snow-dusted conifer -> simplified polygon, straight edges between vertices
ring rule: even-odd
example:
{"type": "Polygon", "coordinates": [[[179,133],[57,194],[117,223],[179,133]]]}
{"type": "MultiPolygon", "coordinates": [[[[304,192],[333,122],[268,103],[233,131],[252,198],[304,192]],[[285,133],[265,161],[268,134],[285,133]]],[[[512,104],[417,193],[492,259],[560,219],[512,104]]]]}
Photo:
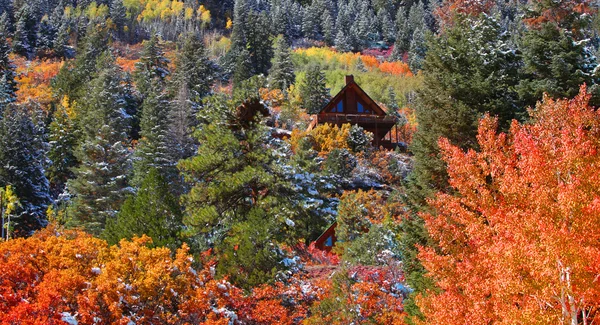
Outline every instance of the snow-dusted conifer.
{"type": "Polygon", "coordinates": [[[285,91],[293,84],[295,80],[294,67],[291,59],[289,46],[281,34],[275,41],[274,52],[274,57],[273,64],[270,71],[269,78],[269,86],[273,89],[279,89],[285,91]]]}

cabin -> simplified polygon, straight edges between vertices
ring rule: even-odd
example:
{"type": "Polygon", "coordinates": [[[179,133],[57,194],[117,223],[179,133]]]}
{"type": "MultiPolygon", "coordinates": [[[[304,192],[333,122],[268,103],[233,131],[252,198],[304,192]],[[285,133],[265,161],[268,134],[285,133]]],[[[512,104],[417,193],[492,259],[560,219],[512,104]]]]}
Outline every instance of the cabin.
{"type": "Polygon", "coordinates": [[[337,222],[335,222],[327,228],[327,230],[322,233],[315,241],[315,247],[319,249],[330,253],[334,245],[337,240],[335,233],[336,225],[337,227],[337,222]]]}
{"type": "Polygon", "coordinates": [[[335,125],[340,126],[347,123],[360,126],[374,135],[373,144],[376,147],[383,147],[387,149],[394,149],[398,144],[397,132],[391,132],[396,125],[397,120],[396,117],[388,115],[354,80],[354,76],[350,75],[345,77],[345,85],[343,89],[326,104],[316,116],[309,129],[316,125],[329,123],[335,125]]]}

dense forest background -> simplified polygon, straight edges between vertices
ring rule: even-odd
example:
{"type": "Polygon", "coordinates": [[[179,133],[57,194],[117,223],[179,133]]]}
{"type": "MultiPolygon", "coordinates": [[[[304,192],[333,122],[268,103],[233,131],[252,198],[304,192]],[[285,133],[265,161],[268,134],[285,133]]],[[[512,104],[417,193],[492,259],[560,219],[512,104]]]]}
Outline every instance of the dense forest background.
{"type": "Polygon", "coordinates": [[[44,1],[0,0],[0,204],[2,221],[0,245],[0,324],[492,324],[591,324],[600,319],[598,215],[600,190],[597,173],[600,136],[598,51],[600,46],[598,4],[587,0],[530,1],[290,0],[173,1],[169,0],[44,1]],[[356,81],[397,123],[391,138],[401,140],[396,151],[372,147],[372,134],[357,126],[314,125],[312,117],[343,87],[345,75],[354,75],[356,81]],[[335,222],[337,242],[332,252],[318,250],[313,241],[335,222]]]}

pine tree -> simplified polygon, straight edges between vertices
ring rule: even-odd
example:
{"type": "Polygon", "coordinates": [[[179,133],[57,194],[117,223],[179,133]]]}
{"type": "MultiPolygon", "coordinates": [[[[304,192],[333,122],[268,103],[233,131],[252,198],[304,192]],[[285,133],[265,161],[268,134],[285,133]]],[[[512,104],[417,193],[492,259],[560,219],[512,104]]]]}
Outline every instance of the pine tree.
{"type": "Polygon", "coordinates": [[[408,23],[408,20],[406,16],[406,10],[404,6],[400,6],[397,13],[395,25],[396,31],[394,47],[390,59],[394,61],[402,61],[404,53],[408,52],[410,45],[410,40],[412,36],[408,23]]]}
{"type": "Polygon", "coordinates": [[[6,39],[6,35],[0,33],[0,119],[2,116],[2,112],[5,107],[16,100],[16,96],[17,84],[15,78],[15,68],[9,58],[10,50],[6,39]]]}
{"type": "Polygon", "coordinates": [[[305,7],[303,11],[302,30],[303,34],[305,38],[314,39],[319,39],[319,19],[320,17],[318,12],[315,7],[316,1],[314,1],[312,6],[305,7]]]}
{"type": "Polygon", "coordinates": [[[394,24],[391,18],[389,12],[385,8],[381,8],[377,13],[377,19],[381,34],[384,40],[388,43],[394,42],[396,35],[396,31],[394,27],[394,24]]]}
{"type": "Polygon", "coordinates": [[[86,96],[86,85],[97,75],[97,62],[99,57],[108,50],[109,37],[107,28],[103,25],[96,25],[90,24],[87,29],[84,40],[79,42],[76,57],[74,61],[68,61],[63,65],[58,74],[52,81],[52,87],[58,97],[61,98],[68,97],[71,103],[78,102],[80,98],[86,96]]]}
{"type": "Polygon", "coordinates": [[[60,24],[58,29],[56,37],[52,46],[55,55],[62,58],[66,57],[67,53],[67,49],[69,36],[69,27],[68,22],[64,21],[60,24]]]}
{"type": "Polygon", "coordinates": [[[339,30],[334,41],[336,49],[341,52],[349,52],[353,50],[353,47],[352,40],[348,35],[348,33],[343,30],[339,30]]]}
{"type": "Polygon", "coordinates": [[[294,67],[291,59],[289,46],[281,34],[275,41],[274,48],[274,60],[269,75],[269,85],[271,89],[278,89],[285,91],[293,84],[295,80],[294,67]]]}
{"type": "Polygon", "coordinates": [[[50,21],[50,20],[46,14],[42,19],[39,25],[37,35],[37,49],[38,56],[44,57],[49,56],[53,49],[55,40],[57,36],[57,26],[53,26],[50,21]]]}
{"type": "Polygon", "coordinates": [[[235,88],[241,85],[243,81],[247,80],[253,76],[253,67],[249,52],[245,49],[242,49],[238,54],[235,63],[233,75],[233,84],[234,88],[235,88]]]}
{"type": "Polygon", "coordinates": [[[118,37],[123,35],[124,33],[127,22],[127,12],[126,8],[123,3],[123,0],[111,0],[109,10],[111,20],[115,25],[116,29],[116,33],[118,37]]]}
{"type": "Polygon", "coordinates": [[[22,6],[17,15],[17,22],[12,44],[14,52],[23,56],[29,57],[34,51],[36,47],[36,31],[37,23],[36,18],[30,6],[26,4],[22,6]]]}
{"type": "Polygon", "coordinates": [[[326,88],[325,77],[324,73],[321,70],[320,66],[316,65],[310,65],[307,70],[304,82],[300,86],[300,91],[303,103],[303,106],[309,114],[314,114],[318,113],[330,98],[329,89],[326,88]]]}
{"type": "Polygon", "coordinates": [[[176,94],[183,86],[188,90],[190,95],[189,99],[196,103],[200,102],[202,98],[209,94],[215,81],[216,73],[216,66],[208,59],[203,41],[194,34],[189,34],[182,38],[182,43],[177,53],[176,63],[176,67],[172,78],[171,93],[176,94]]]}
{"type": "Polygon", "coordinates": [[[140,186],[149,170],[156,169],[167,181],[171,182],[176,174],[174,169],[176,161],[171,157],[168,139],[169,125],[168,115],[169,109],[169,103],[165,92],[161,90],[157,79],[153,79],[150,90],[141,106],[140,132],[141,138],[134,155],[134,176],[131,184],[140,186]]]}
{"type": "MultiPolygon", "coordinates": [[[[249,123],[242,121],[227,121],[228,124],[238,126],[231,129],[223,126],[224,121],[219,118],[196,131],[197,140],[201,143],[195,156],[178,164],[187,181],[194,185],[188,194],[182,196],[187,212],[185,220],[186,226],[197,231],[198,235],[195,239],[202,250],[213,246],[220,262],[217,271],[220,275],[228,275],[236,284],[248,287],[267,281],[283,265],[277,263],[278,253],[274,246],[281,237],[280,228],[284,222],[275,215],[275,208],[280,202],[277,198],[279,178],[273,171],[273,160],[275,156],[267,144],[268,131],[259,123],[249,123]]],[[[227,112],[234,111],[233,107],[228,106],[224,108],[227,112]]],[[[253,102],[259,104],[257,97],[253,102]]]]}
{"type": "Polygon", "coordinates": [[[11,185],[20,201],[21,207],[18,212],[14,229],[17,236],[26,236],[31,235],[33,231],[45,226],[46,222],[44,214],[48,205],[51,201],[49,191],[49,183],[44,174],[44,165],[46,161],[45,152],[44,129],[41,110],[38,106],[27,107],[11,104],[4,109],[4,116],[0,121],[0,186],[11,185]]]}
{"type": "Polygon", "coordinates": [[[326,10],[323,14],[322,19],[321,18],[322,23],[323,37],[326,44],[330,46],[334,44],[335,36],[336,38],[335,28],[335,24],[331,14],[327,11],[326,10]]]}
{"type": "Polygon", "coordinates": [[[150,40],[144,42],[144,47],[140,59],[136,64],[136,69],[134,72],[133,76],[137,89],[141,93],[143,98],[145,98],[151,90],[152,85],[155,81],[162,90],[165,86],[166,79],[169,74],[168,65],[168,61],[165,57],[157,35],[153,34],[150,40]]]}
{"type": "MultiPolygon", "coordinates": [[[[450,142],[463,148],[474,148],[476,141],[477,120],[486,112],[498,116],[501,127],[507,128],[512,119],[520,117],[523,105],[519,102],[514,88],[518,84],[520,60],[515,51],[507,47],[507,34],[500,28],[500,24],[491,17],[483,15],[478,18],[457,17],[454,25],[428,43],[429,49],[423,65],[424,86],[418,95],[416,106],[418,128],[410,148],[415,158],[414,168],[409,177],[408,196],[411,204],[417,209],[426,209],[425,199],[432,196],[435,192],[447,190],[448,184],[445,166],[441,159],[437,142],[440,137],[448,138],[450,142]]],[[[415,214],[401,222],[401,247],[409,283],[417,292],[421,292],[428,283],[422,276],[424,271],[417,258],[418,251],[414,245],[430,245],[422,220],[415,214]]]]}
{"type": "Polygon", "coordinates": [[[8,14],[8,12],[5,12],[0,15],[0,34],[6,36],[4,37],[8,37],[11,35],[10,30],[11,23],[8,14]]]}
{"type": "Polygon", "coordinates": [[[416,73],[417,71],[421,70],[422,64],[426,54],[426,49],[425,38],[421,29],[422,28],[416,28],[413,34],[413,38],[410,43],[408,58],[408,63],[411,70],[416,73]]]}
{"type": "Polygon", "coordinates": [[[190,96],[189,91],[184,84],[179,90],[174,99],[170,104],[170,108],[168,117],[169,125],[169,147],[171,151],[171,155],[175,161],[190,158],[195,152],[197,147],[192,135],[194,128],[198,124],[196,116],[197,108],[195,103],[189,100],[190,96]]]}
{"type": "MultiPolygon", "coordinates": [[[[524,75],[518,87],[519,94],[526,104],[532,106],[542,98],[543,93],[547,93],[551,98],[571,98],[578,94],[580,85],[585,83],[589,86],[596,84],[598,80],[593,71],[596,66],[593,55],[586,50],[586,41],[577,41],[573,38],[572,33],[563,30],[551,23],[545,23],[538,29],[531,29],[523,36],[521,49],[523,53],[524,64],[522,73],[524,75]]],[[[600,98],[595,87],[590,88],[594,94],[593,102],[596,104],[600,98]]]]}
{"type": "Polygon", "coordinates": [[[46,175],[50,182],[51,192],[55,198],[62,193],[68,180],[74,177],[72,169],[77,165],[77,160],[75,156],[75,150],[77,143],[76,131],[72,120],[68,113],[72,110],[68,106],[68,100],[64,99],[62,105],[58,106],[53,114],[53,119],[49,127],[49,145],[48,158],[51,162],[50,166],[46,169],[46,175]]]}
{"type": "Polygon", "coordinates": [[[71,225],[80,225],[93,234],[100,234],[104,228],[107,219],[114,218],[127,193],[131,191],[127,186],[127,177],[130,168],[129,153],[126,147],[128,123],[123,114],[124,106],[121,71],[109,54],[105,54],[99,62],[98,75],[88,86],[88,100],[82,103],[77,116],[83,139],[76,152],[76,157],[82,163],[74,170],[75,178],[68,181],[67,187],[73,198],[67,213],[73,218],[71,225]]]}
{"type": "Polygon", "coordinates": [[[139,189],[135,195],[126,199],[116,217],[108,220],[106,228],[102,235],[111,244],[118,244],[121,239],[130,239],[135,236],[148,235],[152,240],[152,247],[168,247],[174,250],[180,247],[179,233],[183,230],[182,223],[182,211],[177,198],[171,194],[169,184],[157,169],[151,169],[144,178],[139,189]]]}
{"type": "Polygon", "coordinates": [[[270,68],[273,55],[272,42],[272,36],[270,32],[269,20],[265,13],[257,14],[253,12],[247,26],[247,40],[246,47],[249,53],[254,75],[258,74],[267,75],[270,68]]]}

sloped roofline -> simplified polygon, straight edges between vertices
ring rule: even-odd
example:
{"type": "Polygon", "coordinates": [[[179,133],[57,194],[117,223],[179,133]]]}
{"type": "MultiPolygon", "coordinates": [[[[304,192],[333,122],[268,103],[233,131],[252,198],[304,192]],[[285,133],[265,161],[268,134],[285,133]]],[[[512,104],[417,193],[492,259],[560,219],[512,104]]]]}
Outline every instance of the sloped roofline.
{"type": "Polygon", "coordinates": [[[358,91],[366,97],[369,102],[368,104],[373,107],[375,111],[380,111],[376,113],[383,115],[387,115],[387,112],[376,103],[354,80],[352,80],[345,85],[319,112],[318,114],[326,113],[339,98],[343,96],[343,94],[347,91],[349,87],[353,86],[353,85],[357,87],[358,91]]]}

